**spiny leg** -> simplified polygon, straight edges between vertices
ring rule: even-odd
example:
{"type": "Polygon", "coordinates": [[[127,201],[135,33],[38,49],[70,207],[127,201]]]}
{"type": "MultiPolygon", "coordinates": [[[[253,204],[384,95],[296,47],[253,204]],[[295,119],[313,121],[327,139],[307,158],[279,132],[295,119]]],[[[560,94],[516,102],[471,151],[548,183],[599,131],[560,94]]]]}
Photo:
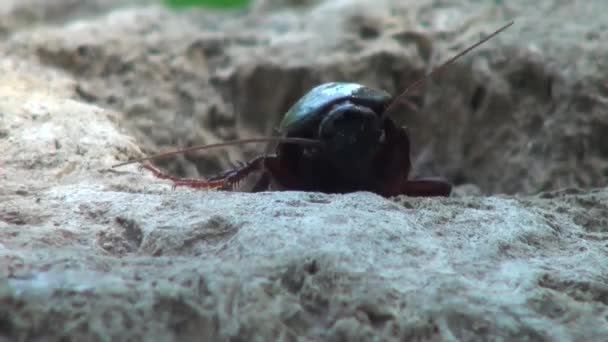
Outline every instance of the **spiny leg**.
{"type": "MultiPolygon", "coordinates": [[[[240,182],[244,180],[248,175],[255,171],[263,171],[260,181],[258,183],[262,182],[262,184],[257,184],[254,187],[254,192],[261,191],[260,187],[264,185],[263,182],[269,183],[269,176],[266,171],[266,166],[269,161],[278,158],[274,155],[260,155],[245,163],[241,163],[241,166],[237,168],[223,172],[217,179],[221,179],[224,180],[224,185],[221,190],[232,190],[238,186],[240,182]]],[[[216,177],[213,177],[209,180],[215,181],[216,177]]]]}
{"type": "Polygon", "coordinates": [[[191,188],[209,190],[233,190],[238,184],[241,181],[252,172],[264,168],[264,164],[267,158],[271,158],[272,157],[263,155],[255,158],[249,162],[241,164],[242,166],[229,170],[223,172],[207,179],[202,178],[198,179],[176,177],[163,172],[149,164],[142,164],[142,168],[149,170],[157,178],[169,180],[173,183],[173,188],[180,186],[186,186],[191,188]]]}
{"type": "Polygon", "coordinates": [[[202,178],[198,179],[192,178],[182,178],[170,175],[147,163],[141,165],[141,168],[148,170],[156,177],[161,179],[170,180],[173,184],[173,188],[180,186],[185,186],[197,189],[212,190],[222,188],[225,184],[224,179],[209,180],[202,178]]]}
{"type": "Polygon", "coordinates": [[[397,128],[392,124],[386,124],[385,129],[387,142],[390,147],[384,150],[384,154],[382,159],[377,161],[378,164],[384,165],[383,169],[385,173],[382,176],[383,181],[381,194],[386,197],[400,195],[404,195],[414,197],[449,196],[452,189],[452,185],[441,178],[428,178],[408,179],[411,166],[411,162],[409,156],[410,143],[407,128],[403,127],[397,128]]]}

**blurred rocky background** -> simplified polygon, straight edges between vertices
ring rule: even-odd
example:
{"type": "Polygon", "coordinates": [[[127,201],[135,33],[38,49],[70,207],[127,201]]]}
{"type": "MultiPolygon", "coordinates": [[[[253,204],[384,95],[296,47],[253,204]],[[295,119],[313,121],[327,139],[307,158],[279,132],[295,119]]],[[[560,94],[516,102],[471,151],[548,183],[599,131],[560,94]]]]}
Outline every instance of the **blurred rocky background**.
{"type": "MultiPolygon", "coordinates": [[[[608,144],[601,139],[608,133],[606,62],[606,20],[598,12],[599,2],[573,3],[546,0],[531,8],[526,1],[493,2],[461,1],[258,1],[250,9],[212,10],[192,7],[176,12],[155,6],[109,0],[33,1],[10,1],[2,6],[3,52],[17,59],[34,61],[75,79],[72,98],[121,112],[120,124],[147,153],[238,138],[271,135],[285,111],[310,88],[324,81],[358,82],[397,94],[430,69],[514,18],[516,25],[461,59],[429,83],[418,96],[419,111],[404,110],[393,117],[411,129],[417,174],[445,176],[456,184],[472,184],[485,193],[529,194],[568,186],[589,187],[605,185],[608,175],[608,144]]],[[[157,161],[162,167],[179,176],[210,175],[267,150],[261,144],[187,155],[157,161]]]]}

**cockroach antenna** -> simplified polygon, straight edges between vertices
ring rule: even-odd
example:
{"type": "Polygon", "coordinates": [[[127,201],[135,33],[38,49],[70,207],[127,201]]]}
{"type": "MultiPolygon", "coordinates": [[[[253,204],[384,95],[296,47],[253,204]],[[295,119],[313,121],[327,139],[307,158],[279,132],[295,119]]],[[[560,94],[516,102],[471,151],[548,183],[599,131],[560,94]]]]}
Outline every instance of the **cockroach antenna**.
{"type": "Polygon", "coordinates": [[[470,46],[456,55],[451,58],[439,66],[435,68],[429,73],[425,76],[415,81],[411,84],[397,97],[391,102],[383,113],[383,117],[387,116],[400,102],[404,101],[409,92],[423,84],[427,80],[431,77],[437,74],[441,71],[446,67],[454,62],[458,59],[474,49],[479,46],[491,39],[514,24],[514,21],[511,21],[494,32],[476,43],[470,46]]]}
{"type": "Polygon", "coordinates": [[[295,144],[312,146],[316,146],[321,144],[318,140],[301,138],[273,137],[264,137],[260,138],[255,138],[234,140],[225,142],[205,145],[201,145],[165,152],[151,156],[136,159],[132,159],[112,166],[114,168],[123,166],[134,163],[139,163],[145,161],[167,157],[173,155],[199,150],[203,150],[221,147],[253,143],[263,143],[274,142],[290,144],[295,144]]]}

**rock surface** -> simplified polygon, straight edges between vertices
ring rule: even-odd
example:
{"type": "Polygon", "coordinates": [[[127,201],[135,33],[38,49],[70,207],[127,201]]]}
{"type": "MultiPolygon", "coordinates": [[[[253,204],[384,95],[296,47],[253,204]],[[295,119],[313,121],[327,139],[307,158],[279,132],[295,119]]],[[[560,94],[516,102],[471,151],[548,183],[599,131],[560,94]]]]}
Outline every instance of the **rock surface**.
{"type": "MultiPolygon", "coordinates": [[[[263,340],[532,340],[579,341],[604,340],[608,331],[608,189],[575,189],[606,185],[608,161],[608,104],[606,32],[599,2],[576,4],[545,0],[533,11],[522,0],[483,8],[466,1],[456,6],[432,7],[431,1],[401,2],[306,2],[295,9],[287,4],[271,12],[278,1],[262,3],[251,13],[172,12],[158,7],[117,8],[118,1],[61,1],[0,3],[0,18],[13,18],[38,5],[26,21],[1,20],[0,73],[0,337],[10,340],[263,340]],[[113,170],[110,165],[146,151],[270,133],[283,111],[312,85],[328,80],[352,80],[396,92],[424,73],[428,63],[438,63],[513,17],[515,26],[457,63],[427,86],[420,112],[403,113],[413,130],[420,173],[442,173],[461,185],[452,199],[383,198],[367,193],[340,195],[289,192],[252,194],[177,190],[133,166],[113,170]]],[[[175,159],[162,165],[180,174],[192,176],[226,167],[229,161],[261,151],[251,148],[175,159]]]]}

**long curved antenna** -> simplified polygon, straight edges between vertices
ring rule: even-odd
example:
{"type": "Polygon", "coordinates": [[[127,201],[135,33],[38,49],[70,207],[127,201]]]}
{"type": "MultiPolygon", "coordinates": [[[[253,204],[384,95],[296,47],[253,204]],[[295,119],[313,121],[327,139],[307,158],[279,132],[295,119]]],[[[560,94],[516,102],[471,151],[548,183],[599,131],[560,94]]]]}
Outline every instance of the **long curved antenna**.
{"type": "Polygon", "coordinates": [[[451,58],[445,62],[441,65],[435,68],[429,73],[425,76],[415,81],[411,84],[397,97],[392,101],[383,113],[381,117],[385,117],[390,111],[394,109],[397,104],[402,101],[409,92],[419,86],[425,81],[461,57],[477,47],[491,39],[515,23],[511,21],[494,32],[488,36],[482,39],[451,58]]]}
{"type": "Polygon", "coordinates": [[[260,138],[255,138],[235,140],[212,144],[195,146],[172,151],[162,153],[147,157],[136,159],[132,159],[112,166],[112,168],[120,167],[126,165],[169,156],[182,153],[198,150],[202,150],[220,147],[252,143],[261,143],[274,142],[285,143],[314,146],[322,144],[318,140],[301,138],[273,137],[264,137],[260,138]]]}

